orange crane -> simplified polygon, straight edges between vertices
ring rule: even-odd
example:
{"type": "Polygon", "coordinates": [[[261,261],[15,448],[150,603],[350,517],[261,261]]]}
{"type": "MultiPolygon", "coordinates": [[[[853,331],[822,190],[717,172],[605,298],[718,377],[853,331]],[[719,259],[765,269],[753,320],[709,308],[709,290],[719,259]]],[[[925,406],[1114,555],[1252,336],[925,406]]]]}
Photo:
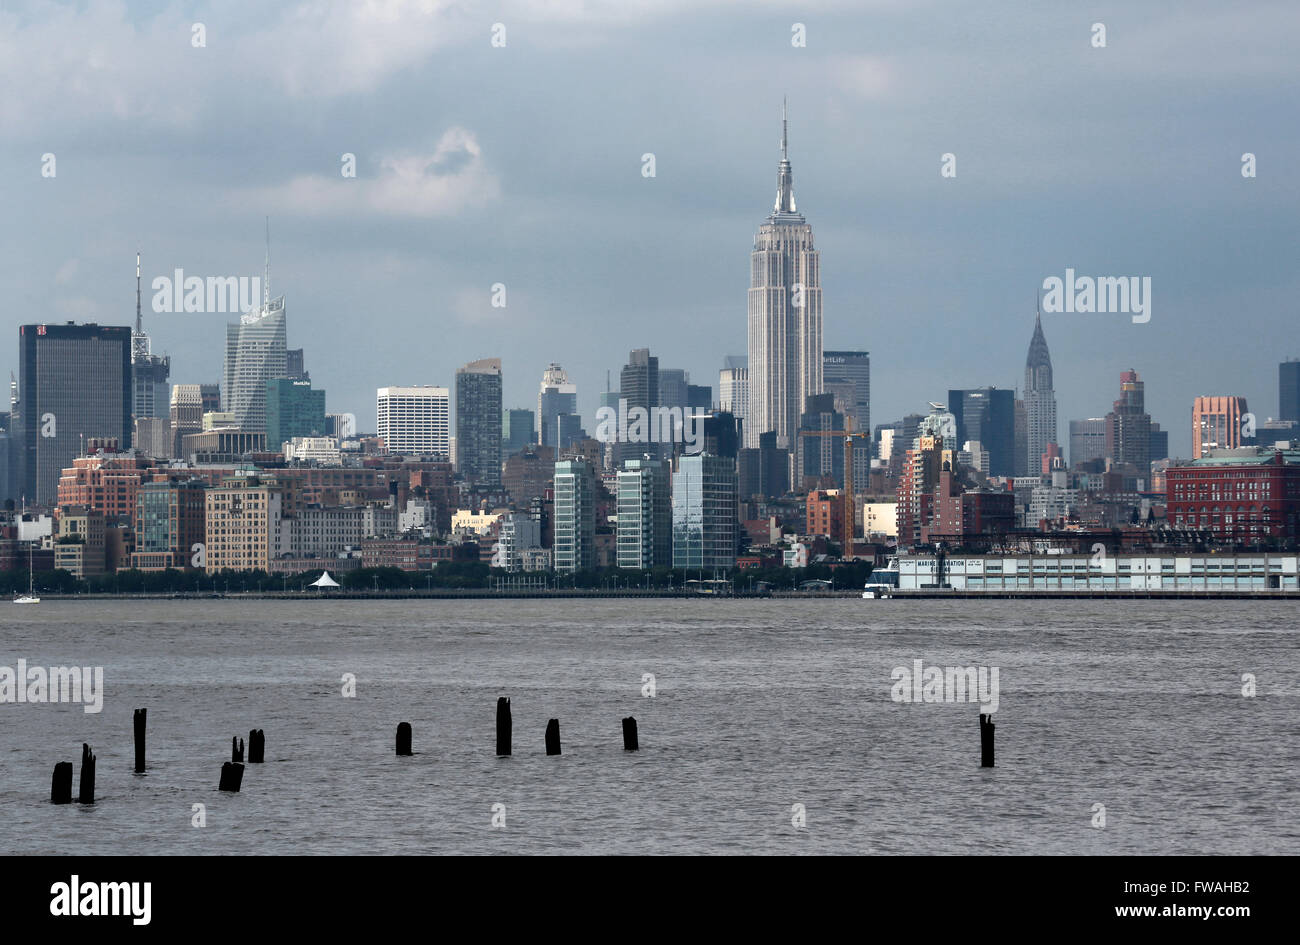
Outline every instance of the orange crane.
{"type": "Polygon", "coordinates": [[[812,437],[822,437],[839,436],[844,438],[844,485],[843,492],[844,500],[843,517],[844,527],[843,556],[850,559],[854,553],[856,506],[854,487],[854,479],[853,440],[869,438],[869,433],[854,431],[851,417],[846,417],[846,430],[818,431],[799,431],[799,436],[812,437]]]}

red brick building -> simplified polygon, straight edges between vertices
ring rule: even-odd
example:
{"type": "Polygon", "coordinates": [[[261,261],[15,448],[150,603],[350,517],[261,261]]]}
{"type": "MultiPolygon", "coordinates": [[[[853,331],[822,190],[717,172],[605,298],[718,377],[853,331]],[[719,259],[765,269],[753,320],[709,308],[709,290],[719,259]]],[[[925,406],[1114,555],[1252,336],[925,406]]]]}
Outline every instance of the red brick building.
{"type": "Polygon", "coordinates": [[[1184,466],[1170,466],[1166,472],[1167,522],[1172,528],[1202,531],[1226,541],[1254,542],[1272,538],[1293,542],[1300,536],[1297,520],[1300,515],[1300,451],[1278,451],[1258,457],[1204,458],[1184,466]]]}
{"type": "Polygon", "coordinates": [[[808,493],[806,501],[806,513],[804,534],[811,536],[823,536],[842,543],[844,536],[844,499],[840,490],[813,490],[808,493]]]}

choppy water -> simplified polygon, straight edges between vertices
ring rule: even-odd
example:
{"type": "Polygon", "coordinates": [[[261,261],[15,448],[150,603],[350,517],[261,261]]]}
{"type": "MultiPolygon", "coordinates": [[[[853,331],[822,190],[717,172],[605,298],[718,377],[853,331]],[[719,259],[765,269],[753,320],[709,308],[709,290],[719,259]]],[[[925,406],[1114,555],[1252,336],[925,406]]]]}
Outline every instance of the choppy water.
{"type": "Polygon", "coordinates": [[[0,604],[0,665],[103,665],[106,693],[103,712],[87,715],[79,705],[0,704],[0,853],[1131,853],[1300,853],[1300,753],[1295,732],[1300,691],[1294,604],[1283,602],[833,601],[259,601],[45,602],[32,608],[0,604]],[[928,664],[999,666],[996,769],[980,769],[976,706],[897,704],[890,699],[891,670],[919,658],[928,664]],[[95,806],[48,804],[54,762],[78,761],[83,740],[99,755],[95,806]],[[215,790],[232,735],[265,729],[267,764],[249,766],[237,796],[215,790]],[[132,774],[132,708],[149,708],[149,772],[132,774]],[[496,696],[512,697],[515,755],[494,756],[496,696]],[[416,756],[395,758],[393,734],[400,720],[413,723],[416,756]],[[546,757],[542,735],[548,718],[559,717],[564,755],[546,757]],[[623,752],[620,719],[639,719],[641,752],[623,752]],[[1243,672],[1258,676],[1256,698],[1241,696],[1243,672]],[[194,803],[206,804],[207,827],[190,826],[194,803]],[[356,698],[341,696],[343,673],[356,674],[356,698]],[[492,828],[493,804],[505,804],[506,828],[492,828]],[[807,827],[791,826],[793,804],[805,805],[807,827]],[[642,696],[644,673],[655,675],[656,697],[642,696]],[[1093,828],[1094,804],[1105,805],[1106,827],[1093,828]]]}

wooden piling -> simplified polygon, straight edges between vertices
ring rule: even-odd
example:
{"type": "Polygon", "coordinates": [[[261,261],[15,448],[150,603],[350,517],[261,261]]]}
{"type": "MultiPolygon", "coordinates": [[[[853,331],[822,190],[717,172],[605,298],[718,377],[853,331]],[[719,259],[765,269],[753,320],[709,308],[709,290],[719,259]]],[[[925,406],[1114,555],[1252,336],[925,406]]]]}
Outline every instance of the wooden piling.
{"type": "Polygon", "coordinates": [[[134,709],[133,717],[135,758],[134,773],[144,773],[146,769],[146,728],[147,708],[134,709]]]}
{"type": "Polygon", "coordinates": [[[95,784],[95,770],[96,756],[92,753],[89,745],[83,743],[82,763],[80,777],[78,803],[94,804],[95,784]]]}
{"type": "Polygon", "coordinates": [[[264,763],[264,756],[265,742],[264,733],[262,729],[250,730],[248,745],[248,763],[264,763]]]}
{"type": "Polygon", "coordinates": [[[52,781],[51,802],[55,804],[67,804],[72,802],[73,762],[60,762],[55,765],[52,781]]]}
{"type": "Polygon", "coordinates": [[[242,763],[244,760],[244,750],[245,746],[243,740],[237,737],[232,737],[232,744],[231,761],[234,763],[242,763]]]}
{"type": "Polygon", "coordinates": [[[625,750],[630,751],[635,751],[639,750],[639,746],[637,728],[637,724],[634,717],[627,717],[622,720],[623,737],[625,750]]]}
{"type": "Polygon", "coordinates": [[[545,735],[546,755],[561,755],[561,745],[558,719],[550,719],[547,724],[545,735]]]}
{"type": "Polygon", "coordinates": [[[981,767],[994,767],[995,748],[994,737],[995,726],[992,720],[991,714],[980,713],[981,752],[981,767]]]}
{"type": "Polygon", "coordinates": [[[509,697],[499,697],[497,704],[496,726],[497,730],[497,747],[496,752],[498,756],[510,756],[512,748],[512,721],[509,697]]]}
{"type": "Polygon", "coordinates": [[[225,762],[222,766],[218,790],[238,793],[241,787],[244,765],[236,762],[225,762]]]}
{"type": "Polygon", "coordinates": [[[409,722],[402,722],[397,726],[396,741],[396,756],[408,756],[412,755],[412,728],[409,722]]]}

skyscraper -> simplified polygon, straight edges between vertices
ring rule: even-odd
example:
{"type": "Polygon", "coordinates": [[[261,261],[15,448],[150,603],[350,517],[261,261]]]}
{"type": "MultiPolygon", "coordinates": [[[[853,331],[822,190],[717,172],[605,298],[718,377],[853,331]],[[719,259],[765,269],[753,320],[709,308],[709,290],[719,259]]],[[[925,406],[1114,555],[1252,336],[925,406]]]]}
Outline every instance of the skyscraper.
{"type": "Polygon", "coordinates": [[[1106,437],[1107,421],[1103,418],[1091,418],[1083,420],[1070,420],[1070,424],[1069,463],[1073,467],[1083,463],[1102,458],[1106,455],[1106,437]]]}
{"type": "Polygon", "coordinates": [[[388,452],[406,455],[435,455],[445,457],[450,456],[449,403],[448,388],[431,386],[407,387],[394,386],[377,389],[377,435],[384,440],[388,452]]]}
{"type": "Polygon", "coordinates": [[[1129,464],[1135,466],[1143,477],[1149,475],[1150,461],[1150,436],[1151,418],[1144,408],[1144,384],[1135,370],[1122,372],[1120,398],[1113,403],[1113,409],[1106,417],[1106,455],[1118,464],[1129,464]]]}
{"type": "MultiPolygon", "coordinates": [[[[663,403],[661,391],[661,375],[658,358],[651,355],[647,347],[630,351],[628,363],[622,368],[620,375],[620,396],[626,401],[629,412],[633,407],[643,407],[648,412],[663,403]]],[[[647,454],[659,455],[660,445],[620,440],[614,445],[613,458],[616,468],[621,468],[628,460],[639,459],[647,454]]]]}
{"type": "Polygon", "coordinates": [[[522,408],[507,408],[502,411],[502,450],[503,458],[507,458],[519,452],[527,446],[536,442],[536,418],[533,410],[522,408]]]}
{"type": "MultiPolygon", "coordinates": [[[[815,483],[829,478],[833,487],[843,487],[844,436],[800,436],[798,438],[796,488],[821,488],[815,483]]],[[[799,432],[824,432],[845,430],[845,416],[838,411],[835,397],[830,392],[809,396],[800,419],[799,432]]]]}
{"type": "Polygon", "coordinates": [[[170,364],[169,357],[151,355],[151,340],[143,328],[141,298],[141,271],[140,254],[137,253],[136,277],[137,281],[137,297],[135,329],[132,334],[131,346],[133,391],[132,396],[132,416],[138,418],[165,418],[168,414],[169,376],[170,364]]]}
{"type": "Polygon", "coordinates": [[[310,380],[284,377],[268,381],[266,404],[266,448],[273,452],[281,451],[283,443],[297,437],[325,436],[326,432],[326,391],[312,388],[310,380]]]}
{"type": "Polygon", "coordinates": [[[749,410],[749,376],[747,356],[727,356],[719,376],[719,406],[721,410],[726,411],[743,420],[747,418],[749,410]]]}
{"type": "Polygon", "coordinates": [[[288,349],[286,353],[286,376],[293,379],[310,381],[310,375],[305,368],[304,348],[288,349]]]}
{"type": "Polygon", "coordinates": [[[1192,429],[1193,459],[1199,459],[1213,449],[1230,449],[1242,446],[1242,417],[1248,410],[1246,398],[1237,396],[1197,396],[1193,403],[1192,429]]]}
{"type": "Polygon", "coordinates": [[[554,475],[553,564],[556,571],[567,573],[591,569],[595,564],[595,479],[593,467],[583,458],[556,462],[554,475]]]}
{"type": "Polygon", "coordinates": [[[18,408],[21,450],[16,467],[20,472],[21,489],[16,489],[29,505],[50,506],[56,501],[59,476],[82,451],[84,438],[113,436],[123,450],[132,446],[132,333],[129,327],[66,324],[62,325],[21,325],[19,341],[20,371],[18,408]]]}
{"type": "Polygon", "coordinates": [[[778,447],[793,448],[798,422],[807,397],[822,392],[822,298],[818,253],[814,247],[812,229],[796,209],[788,151],[788,135],[783,105],[783,127],[775,209],[758,231],[751,259],[751,285],[748,295],[748,351],[750,402],[745,427],[745,445],[757,448],[761,433],[775,430],[778,447]]]}
{"type": "Polygon", "coordinates": [[[1279,364],[1279,420],[1300,421],[1300,360],[1294,359],[1289,359],[1279,364]]]}
{"type": "Polygon", "coordinates": [[[735,566],[737,507],[735,461],[705,453],[681,456],[672,479],[673,567],[709,571],[722,569],[729,570],[735,566]]]}
{"type": "Polygon", "coordinates": [[[222,410],[233,413],[236,427],[248,432],[262,432],[266,429],[265,398],[268,381],[287,375],[287,333],[284,295],[272,300],[264,296],[263,304],[240,317],[239,323],[227,325],[226,353],[222,389],[222,410]]]}
{"type": "MultiPolygon", "coordinates": [[[[1015,400],[1013,390],[990,387],[975,389],[949,391],[947,409],[954,415],[956,422],[955,448],[961,450],[967,442],[978,441],[989,454],[989,475],[1009,477],[1015,475],[1015,400]]],[[[1035,466],[1028,473],[1034,475],[1039,467],[1035,466]]]]}
{"type": "MultiPolygon", "coordinates": [[[[855,431],[871,433],[870,408],[870,356],[868,351],[844,350],[823,352],[823,385],[825,391],[837,394],[846,417],[850,418],[855,431]]],[[[868,491],[870,482],[871,438],[855,438],[853,442],[854,490],[860,493],[868,491]]]]}
{"type": "Polygon", "coordinates": [[[833,385],[842,386],[846,399],[850,389],[852,393],[851,403],[844,404],[853,420],[854,430],[870,432],[870,356],[868,351],[843,350],[839,351],[826,351],[823,355],[823,384],[825,390],[831,391],[833,385]]]}
{"type": "Polygon", "coordinates": [[[557,363],[551,363],[543,374],[538,397],[537,419],[538,423],[538,441],[539,445],[557,446],[558,428],[556,418],[561,415],[577,415],[577,402],[576,385],[572,384],[563,368],[557,363]]]}
{"type": "Polygon", "coordinates": [[[1057,443],[1057,412],[1053,384],[1053,373],[1050,355],[1041,324],[1041,314],[1038,312],[1026,360],[1024,396],[1027,428],[1026,432],[1027,446],[1026,468],[1028,475],[1038,475],[1041,468],[1041,458],[1048,445],[1057,443]]]}
{"type": "Polygon", "coordinates": [[[672,515],[669,465],[667,461],[655,459],[631,459],[617,475],[617,567],[622,568],[646,569],[672,565],[672,515]]]}
{"type": "Polygon", "coordinates": [[[458,469],[467,480],[486,490],[500,489],[501,483],[502,387],[501,361],[498,357],[472,361],[456,372],[456,436],[458,469]]]}

